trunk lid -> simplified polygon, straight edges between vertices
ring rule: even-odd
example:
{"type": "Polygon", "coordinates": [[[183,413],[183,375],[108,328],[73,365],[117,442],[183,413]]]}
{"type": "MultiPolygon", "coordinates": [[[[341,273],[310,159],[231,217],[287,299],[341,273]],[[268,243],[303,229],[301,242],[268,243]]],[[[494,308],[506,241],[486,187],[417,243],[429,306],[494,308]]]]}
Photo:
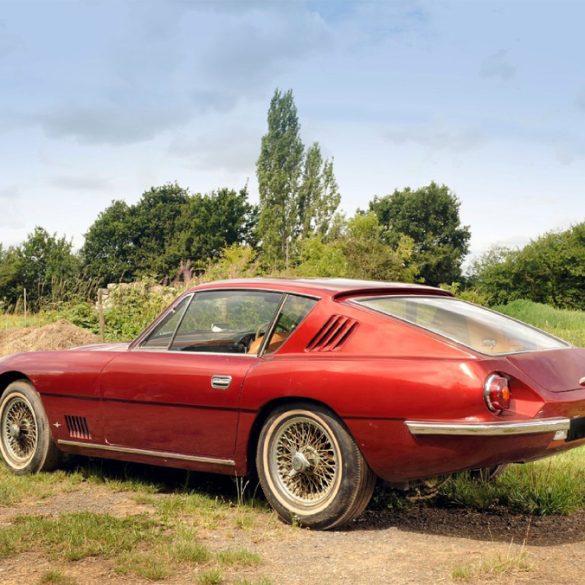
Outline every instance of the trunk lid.
{"type": "Polygon", "coordinates": [[[553,392],[564,392],[583,388],[578,382],[585,377],[585,349],[577,348],[562,349],[530,352],[506,356],[509,361],[546,390],[553,392]]]}

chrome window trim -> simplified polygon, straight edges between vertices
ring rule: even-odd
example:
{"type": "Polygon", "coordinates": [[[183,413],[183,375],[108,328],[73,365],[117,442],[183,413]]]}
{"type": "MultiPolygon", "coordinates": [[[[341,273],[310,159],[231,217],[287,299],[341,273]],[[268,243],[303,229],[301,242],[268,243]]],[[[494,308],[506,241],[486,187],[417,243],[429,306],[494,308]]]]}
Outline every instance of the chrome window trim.
{"type": "Polygon", "coordinates": [[[525,421],[503,422],[435,422],[406,420],[404,423],[412,435],[440,435],[463,436],[497,436],[554,433],[558,431],[568,431],[570,427],[570,418],[533,419],[525,421]]]}
{"type": "Polygon", "coordinates": [[[193,462],[210,464],[234,467],[236,462],[230,459],[226,459],[198,456],[186,455],[177,453],[121,447],[110,445],[58,439],[57,443],[62,445],[100,450],[111,452],[133,454],[137,455],[193,462]]]}
{"type": "Polygon", "coordinates": [[[440,338],[448,340],[473,352],[486,357],[497,357],[517,355],[536,352],[553,351],[575,347],[568,342],[536,327],[522,321],[480,305],[445,295],[408,295],[402,294],[394,295],[384,294],[382,295],[370,295],[346,299],[346,301],[362,309],[369,310],[404,323],[435,335],[440,338]],[[470,346],[448,335],[439,332],[396,315],[388,313],[376,308],[367,306],[359,301],[381,298],[379,297],[406,298],[415,298],[448,299],[448,302],[454,301],[464,303],[474,307],[477,307],[486,311],[515,322],[557,341],[563,345],[563,347],[525,350],[512,352],[486,353],[470,346]]]}

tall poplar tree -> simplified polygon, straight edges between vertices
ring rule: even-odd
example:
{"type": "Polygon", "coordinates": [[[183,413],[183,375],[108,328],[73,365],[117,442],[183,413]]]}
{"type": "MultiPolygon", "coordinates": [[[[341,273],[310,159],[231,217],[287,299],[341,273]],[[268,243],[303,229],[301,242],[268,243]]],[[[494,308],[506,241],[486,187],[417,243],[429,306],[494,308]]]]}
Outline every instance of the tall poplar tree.
{"type": "Polygon", "coordinates": [[[300,137],[300,126],[292,90],[283,93],[277,89],[271,101],[268,113],[268,131],[262,138],[260,155],[257,162],[257,174],[259,191],[260,209],[258,227],[258,234],[261,241],[264,259],[268,265],[278,268],[288,268],[291,254],[291,248],[298,220],[298,193],[302,171],[304,147],[300,137]]]}
{"type": "Polygon", "coordinates": [[[340,203],[340,196],[333,170],[333,160],[323,160],[319,145],[316,141],[307,151],[305,157],[302,182],[300,186],[297,205],[300,237],[305,238],[315,235],[325,238],[328,233],[335,213],[340,203]]]}

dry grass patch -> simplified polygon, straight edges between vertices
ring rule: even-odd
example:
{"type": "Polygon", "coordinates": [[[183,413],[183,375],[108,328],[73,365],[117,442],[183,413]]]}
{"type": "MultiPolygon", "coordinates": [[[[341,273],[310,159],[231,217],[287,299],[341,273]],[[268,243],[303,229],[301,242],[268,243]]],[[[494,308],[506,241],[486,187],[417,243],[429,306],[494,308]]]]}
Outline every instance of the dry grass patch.
{"type": "Polygon", "coordinates": [[[530,571],[532,567],[527,554],[523,547],[515,553],[510,546],[506,554],[498,554],[487,557],[479,561],[458,566],[453,569],[451,576],[454,581],[463,582],[475,582],[496,581],[502,578],[513,577],[530,571]]]}

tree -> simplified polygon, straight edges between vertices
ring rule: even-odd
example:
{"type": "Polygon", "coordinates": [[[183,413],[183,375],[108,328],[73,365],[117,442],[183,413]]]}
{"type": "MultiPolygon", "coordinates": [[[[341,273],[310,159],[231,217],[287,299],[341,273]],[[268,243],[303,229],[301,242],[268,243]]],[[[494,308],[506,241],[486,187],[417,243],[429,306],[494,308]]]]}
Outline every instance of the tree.
{"type": "Polygon", "coordinates": [[[522,298],[563,308],[585,310],[585,221],[565,231],[547,233],[532,241],[520,250],[512,250],[497,248],[491,250],[473,264],[470,282],[481,294],[485,295],[490,304],[499,304],[522,298]]]}
{"type": "Polygon", "coordinates": [[[102,285],[112,282],[129,281],[142,276],[150,276],[160,279],[173,279],[182,264],[202,271],[210,260],[219,256],[222,249],[233,244],[255,244],[256,207],[248,203],[248,193],[246,187],[239,191],[223,188],[206,195],[194,194],[176,184],[169,184],[158,187],[154,187],[145,192],[136,204],[129,206],[121,201],[114,201],[97,219],[89,229],[81,253],[86,273],[97,280],[102,285]]]}
{"type": "Polygon", "coordinates": [[[85,272],[103,286],[109,283],[131,280],[135,273],[134,258],[134,231],[131,208],[123,201],[119,200],[113,201],[110,206],[100,213],[85,235],[85,242],[81,250],[81,257],[85,272]]]}
{"type": "Polygon", "coordinates": [[[299,189],[297,206],[299,225],[298,231],[301,238],[306,238],[311,235],[316,234],[322,237],[326,237],[329,231],[333,217],[339,205],[341,199],[334,173],[332,160],[323,160],[319,145],[316,141],[307,151],[305,157],[302,181],[299,189]]]}
{"type": "Polygon", "coordinates": [[[408,188],[383,197],[376,197],[369,203],[369,209],[376,213],[382,227],[384,240],[391,244],[396,243],[402,234],[410,237],[414,241],[413,258],[419,266],[420,275],[426,284],[437,286],[442,283],[451,283],[461,278],[461,264],[469,248],[470,231],[468,226],[462,226],[459,215],[460,201],[445,185],[440,186],[433,182],[431,184],[414,191],[408,188]]]}
{"type": "Polygon", "coordinates": [[[294,273],[300,276],[346,277],[351,278],[413,282],[416,276],[417,268],[412,259],[413,241],[407,236],[401,236],[395,246],[385,243],[381,237],[382,229],[375,213],[358,213],[345,224],[338,238],[325,241],[317,234],[300,241],[300,262],[294,273]]]}
{"type": "Polygon", "coordinates": [[[72,251],[72,243],[64,237],[59,237],[55,234],[49,234],[43,227],[37,227],[20,246],[10,248],[2,254],[0,266],[0,296],[6,304],[15,305],[23,295],[26,288],[30,308],[36,309],[44,302],[59,302],[68,299],[76,290],[71,284],[79,274],[79,261],[72,251]]]}
{"type": "Polygon", "coordinates": [[[292,90],[282,93],[277,88],[271,101],[268,113],[268,131],[261,139],[261,149],[257,164],[257,173],[260,205],[258,233],[262,243],[263,256],[268,264],[277,268],[288,267],[290,256],[290,246],[295,233],[295,227],[298,215],[297,200],[302,167],[304,146],[300,138],[300,126],[292,90]]]}

